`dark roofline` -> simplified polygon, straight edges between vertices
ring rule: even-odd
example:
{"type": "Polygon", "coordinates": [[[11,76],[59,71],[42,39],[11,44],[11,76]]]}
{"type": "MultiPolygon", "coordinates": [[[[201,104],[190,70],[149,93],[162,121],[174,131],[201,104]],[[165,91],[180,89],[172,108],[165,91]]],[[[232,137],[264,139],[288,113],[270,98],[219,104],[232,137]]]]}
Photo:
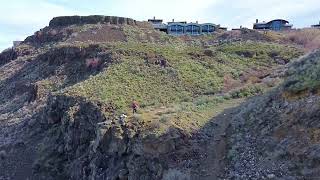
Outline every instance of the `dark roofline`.
{"type": "Polygon", "coordinates": [[[168,24],[176,24],[174,23],[183,24],[187,24],[187,22],[185,21],[179,21],[175,22],[177,21],[171,21],[173,22],[168,22],[168,24]]]}
{"type": "Polygon", "coordinates": [[[281,21],[287,24],[288,22],[289,24],[289,21],[282,19],[275,19],[273,20],[272,20],[268,22],[262,22],[254,23],[254,25],[264,25],[269,24],[275,21],[281,21]]]}
{"type": "Polygon", "coordinates": [[[154,23],[153,24],[155,23],[160,24],[158,23],[162,24],[163,22],[163,20],[159,19],[148,19],[149,24],[150,23],[154,23]]]}
{"type": "Polygon", "coordinates": [[[318,24],[311,25],[311,27],[319,27],[320,25],[320,20],[318,24]]]}
{"type": "Polygon", "coordinates": [[[163,19],[148,19],[148,21],[163,21],[163,19]]]}
{"type": "Polygon", "coordinates": [[[187,23],[186,26],[201,26],[201,24],[195,23],[187,23]]]}
{"type": "Polygon", "coordinates": [[[275,21],[281,21],[287,23],[289,23],[289,21],[282,19],[275,19],[270,21],[266,24],[269,24],[275,21]]]}
{"type": "Polygon", "coordinates": [[[197,23],[187,23],[181,22],[183,23],[179,22],[171,22],[167,25],[168,27],[171,26],[178,25],[186,27],[189,26],[200,26],[198,27],[206,26],[208,25],[213,26],[217,28],[220,28],[220,25],[218,25],[211,23],[205,23],[201,24],[197,23]]]}

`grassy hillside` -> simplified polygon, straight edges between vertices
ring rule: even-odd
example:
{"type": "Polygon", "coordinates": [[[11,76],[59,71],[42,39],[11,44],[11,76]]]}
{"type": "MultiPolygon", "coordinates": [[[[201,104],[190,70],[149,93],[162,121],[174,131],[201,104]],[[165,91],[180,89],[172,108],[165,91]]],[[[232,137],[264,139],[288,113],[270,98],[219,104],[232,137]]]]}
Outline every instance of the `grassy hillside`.
{"type": "Polygon", "coordinates": [[[243,72],[251,68],[260,69],[271,68],[276,65],[275,57],[287,60],[297,58],[301,53],[296,49],[275,44],[256,43],[250,42],[248,43],[236,43],[223,45],[216,48],[204,49],[197,47],[187,46],[162,45],[150,43],[121,43],[109,45],[114,51],[121,52],[122,57],[120,63],[114,64],[100,74],[74,86],[66,91],[71,95],[78,95],[97,100],[106,101],[111,101],[121,108],[126,108],[132,99],[136,99],[145,106],[160,104],[176,103],[190,100],[202,95],[215,95],[222,91],[224,84],[224,75],[231,74],[236,81],[243,72]],[[159,57],[163,58],[167,61],[168,67],[162,67],[152,62],[159,57]],[[210,55],[206,55],[209,51],[210,55]]]}
{"type": "MultiPolygon", "coordinates": [[[[212,109],[224,109],[240,99],[256,95],[274,86],[279,82],[279,78],[269,77],[275,68],[285,64],[301,55],[302,51],[292,46],[265,41],[253,41],[252,38],[265,39],[264,35],[257,32],[238,32],[236,40],[232,39],[233,35],[223,34],[205,35],[197,37],[184,36],[180,37],[169,36],[164,33],[157,32],[148,25],[143,23],[138,26],[123,25],[125,26],[98,24],[72,25],[56,29],[49,27],[37,32],[38,36],[30,36],[22,46],[31,47],[35,49],[30,60],[28,55],[21,58],[33,62],[23,68],[21,74],[32,72],[30,76],[18,76],[21,82],[26,82],[33,93],[32,87],[37,88],[37,98],[44,97],[51,92],[76,97],[83,97],[88,100],[114,104],[118,113],[128,113],[130,119],[135,118],[145,122],[154,131],[165,130],[169,127],[176,126],[186,129],[197,129],[206,123],[215,113],[212,109]],[[130,110],[130,105],[133,99],[137,100],[141,107],[138,115],[132,116],[130,110]],[[227,36],[228,40],[224,41],[223,36],[227,36]]],[[[5,85],[8,89],[12,86],[5,85]]]]}
{"type": "Polygon", "coordinates": [[[121,43],[101,44],[119,55],[121,60],[117,63],[111,65],[100,73],[84,81],[64,90],[63,93],[73,96],[80,96],[91,100],[95,100],[114,104],[118,109],[119,113],[124,112],[130,114],[130,104],[135,98],[141,105],[140,113],[130,118],[137,118],[146,122],[147,126],[151,126],[152,131],[165,131],[168,127],[177,126],[186,129],[199,128],[216,113],[211,109],[221,106],[225,103],[231,105],[234,99],[249,97],[262,92],[269,87],[260,80],[261,76],[260,71],[266,74],[270,73],[272,69],[279,65],[279,61],[286,63],[290,60],[298,57],[302,54],[301,51],[293,47],[270,43],[252,42],[237,42],[225,44],[219,46],[206,48],[199,46],[182,43],[177,43],[173,42],[164,44],[145,42],[130,41],[126,43],[121,43]],[[166,67],[157,64],[157,61],[163,59],[166,63],[166,67]],[[243,80],[244,75],[251,79],[259,79],[254,81],[247,80],[243,80]]]}

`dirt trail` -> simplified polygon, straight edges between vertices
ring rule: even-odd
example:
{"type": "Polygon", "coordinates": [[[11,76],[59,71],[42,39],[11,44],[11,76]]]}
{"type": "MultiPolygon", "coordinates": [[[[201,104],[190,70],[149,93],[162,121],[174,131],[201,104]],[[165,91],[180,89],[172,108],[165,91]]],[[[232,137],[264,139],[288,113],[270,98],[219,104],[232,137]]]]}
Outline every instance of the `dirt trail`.
{"type": "Polygon", "coordinates": [[[230,124],[230,121],[233,115],[237,112],[238,108],[231,108],[224,111],[212,119],[210,121],[207,125],[200,130],[199,134],[197,134],[197,138],[192,145],[194,149],[200,150],[200,157],[194,160],[193,164],[195,165],[195,168],[192,168],[192,175],[191,179],[196,180],[213,180],[223,178],[225,173],[225,169],[227,164],[226,158],[227,156],[227,130],[230,124]]]}

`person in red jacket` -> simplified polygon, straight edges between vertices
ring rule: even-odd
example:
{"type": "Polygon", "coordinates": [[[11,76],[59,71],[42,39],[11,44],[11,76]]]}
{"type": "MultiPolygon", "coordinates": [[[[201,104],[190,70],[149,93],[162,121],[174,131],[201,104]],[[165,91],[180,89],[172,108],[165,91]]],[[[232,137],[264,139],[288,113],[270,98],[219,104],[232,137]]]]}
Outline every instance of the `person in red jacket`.
{"type": "Polygon", "coordinates": [[[137,109],[139,108],[139,103],[138,105],[137,101],[133,100],[132,104],[131,108],[132,106],[133,114],[137,113],[137,109]]]}

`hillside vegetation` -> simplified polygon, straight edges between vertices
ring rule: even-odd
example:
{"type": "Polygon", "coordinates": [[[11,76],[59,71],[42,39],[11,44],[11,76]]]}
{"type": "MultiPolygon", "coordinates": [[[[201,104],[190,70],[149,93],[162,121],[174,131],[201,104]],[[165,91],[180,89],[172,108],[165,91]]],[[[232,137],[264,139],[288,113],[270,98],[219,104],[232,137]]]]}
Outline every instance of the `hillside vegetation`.
{"type": "Polygon", "coordinates": [[[303,48],[305,52],[310,52],[312,51],[320,48],[320,33],[319,29],[313,28],[303,28],[305,29],[300,29],[282,32],[268,32],[266,35],[270,40],[285,43],[292,44],[292,43],[297,45],[303,48]]]}
{"type": "Polygon", "coordinates": [[[239,80],[242,73],[248,71],[252,68],[264,70],[274,67],[277,63],[275,57],[283,60],[288,61],[299,56],[299,51],[293,48],[260,43],[248,43],[224,45],[221,47],[204,50],[199,48],[190,46],[180,47],[175,47],[171,45],[166,45],[131,43],[111,45],[111,47],[122,54],[121,62],[110,66],[103,72],[85,81],[70,88],[67,92],[73,94],[104,101],[112,101],[120,107],[124,107],[132,101],[132,99],[136,99],[143,104],[164,104],[183,101],[187,97],[191,98],[203,95],[214,95],[222,92],[224,85],[224,76],[229,73],[235,80],[239,80]],[[167,68],[155,63],[157,58],[164,59],[167,63],[167,68]],[[211,54],[208,56],[204,53],[209,51],[211,54]]]}
{"type": "Polygon", "coordinates": [[[320,55],[318,51],[308,55],[293,63],[290,67],[286,74],[286,79],[282,85],[272,91],[253,99],[242,105],[237,114],[232,120],[232,131],[230,141],[231,147],[228,153],[228,157],[230,161],[229,177],[235,178],[240,177],[244,179],[251,177],[254,178],[271,177],[276,179],[280,178],[291,179],[316,179],[320,176],[319,165],[319,145],[320,141],[319,130],[320,125],[319,120],[320,115],[319,112],[320,107],[319,104],[319,71],[320,55]],[[251,162],[247,164],[243,162],[251,162]]]}
{"type": "MultiPolygon", "coordinates": [[[[308,60],[296,60],[308,50],[297,42],[289,41],[283,34],[271,33],[267,34],[251,30],[224,32],[217,32],[211,35],[174,37],[154,30],[149,23],[135,21],[131,19],[105,16],[91,16],[85,17],[73,16],[55,18],[49,25],[28,38],[19,46],[6,50],[0,54],[0,157],[7,166],[0,166],[0,179],[69,179],[157,179],[215,179],[224,177],[237,178],[240,174],[245,179],[252,176],[251,172],[256,169],[239,163],[252,157],[242,155],[249,149],[242,149],[247,145],[246,136],[264,138],[263,132],[269,133],[268,123],[280,114],[273,115],[279,105],[283,106],[283,99],[296,101],[310,94],[317,95],[319,86],[319,73],[318,52],[308,56],[308,60]],[[132,114],[130,105],[134,99],[141,105],[137,114],[132,114]],[[127,115],[125,126],[119,122],[121,113],[127,115]],[[269,92],[278,92],[276,98],[262,94],[269,92]],[[255,117],[260,117],[258,126],[253,126],[257,122],[255,117]],[[251,126],[258,134],[251,132],[251,126]]],[[[275,166],[256,178],[264,178],[278,170],[275,166]]],[[[303,107],[303,103],[299,102],[299,107],[303,107]]]]}
{"type": "MultiPolygon", "coordinates": [[[[137,100],[140,104],[142,108],[140,110],[142,114],[144,109],[161,107],[171,109],[172,113],[158,119],[168,118],[177,111],[183,111],[192,115],[214,107],[218,103],[233,98],[241,98],[251,96],[260,93],[267,87],[259,80],[251,82],[242,82],[241,78],[246,73],[253,71],[263,71],[256,74],[246,76],[253,76],[247,78],[265,78],[271,70],[282,62],[286,63],[302,54],[300,51],[292,47],[288,47],[277,44],[254,42],[233,43],[205,49],[195,46],[181,44],[178,46],[171,44],[162,45],[151,43],[128,42],[130,43],[124,43],[108,44],[108,49],[119,54],[121,60],[117,63],[111,65],[100,73],[80,83],[65,89],[63,92],[70,96],[80,96],[90,99],[114,104],[120,112],[128,113],[132,101],[137,100]],[[228,81],[233,81],[234,85],[227,87],[228,81]],[[165,61],[165,65],[161,65],[157,60],[165,61]],[[179,107],[182,103],[190,108],[179,107]],[[174,106],[175,108],[168,108],[167,106],[174,106]]],[[[191,123],[198,123],[196,119],[201,119],[203,124],[204,117],[196,118],[185,118],[182,124],[187,125],[191,123]]],[[[148,114],[143,114],[142,119],[148,120],[148,114]]],[[[174,124],[175,120],[168,121],[174,124]]],[[[196,126],[193,128],[200,128],[196,126]]]]}

